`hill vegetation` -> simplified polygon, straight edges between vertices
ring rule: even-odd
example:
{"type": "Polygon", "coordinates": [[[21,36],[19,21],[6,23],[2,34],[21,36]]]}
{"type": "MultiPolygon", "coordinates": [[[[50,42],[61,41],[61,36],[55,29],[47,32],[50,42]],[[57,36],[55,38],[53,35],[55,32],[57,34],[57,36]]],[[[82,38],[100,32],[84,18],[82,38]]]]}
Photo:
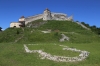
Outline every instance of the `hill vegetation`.
{"type": "MultiPolygon", "coordinates": [[[[20,28],[8,28],[0,33],[0,59],[3,61],[0,61],[0,66],[98,66],[100,65],[99,60],[100,62],[100,55],[99,57],[100,51],[99,53],[100,47],[100,38],[98,34],[91,28],[91,30],[88,30],[84,28],[76,23],[71,21],[55,21],[57,20],[44,21],[41,19],[39,20],[38,20],[31,22],[26,25],[26,27],[20,28]],[[90,52],[90,53],[89,57],[82,61],[78,62],[57,62],[46,59],[40,59],[38,53],[26,53],[23,45],[26,44],[30,50],[42,50],[49,53],[53,55],[68,56],[68,57],[72,56],[76,56],[80,54],[79,53],[70,51],[63,51],[61,46],[58,45],[63,45],[68,46],[72,48],[76,48],[85,51],[83,50],[90,52]],[[63,34],[69,37],[69,41],[60,42],[61,34],[63,34]],[[50,33],[44,33],[41,31],[50,31],[50,33]],[[34,44],[32,45],[27,45],[29,44],[34,44]]],[[[89,26],[86,27],[90,28],[89,26]]]]}
{"type": "Polygon", "coordinates": [[[9,28],[4,31],[1,33],[0,34],[0,40],[1,44],[3,42],[12,42],[12,43],[16,41],[18,38],[22,37],[21,39],[16,42],[20,43],[24,43],[35,42],[39,42],[37,41],[42,42],[59,42],[59,40],[61,37],[61,33],[65,34],[66,35],[70,38],[70,41],[68,42],[80,42],[78,43],[82,42],[84,43],[96,41],[96,42],[100,41],[97,39],[99,39],[98,35],[97,35],[90,30],[87,30],[82,27],[76,23],[75,22],[67,21],[59,21],[51,20],[53,21],[49,20],[51,21],[45,21],[45,22],[41,20],[37,20],[35,21],[34,21],[27,25],[25,26],[29,26],[31,23],[31,26],[30,27],[20,28],[9,28]],[[46,30],[51,30],[51,33],[48,33],[46,34],[40,31],[48,31],[46,30]],[[32,25],[35,26],[37,25],[37,27],[32,27],[32,25]],[[24,28],[24,32],[23,30],[24,28]]]}
{"type": "Polygon", "coordinates": [[[89,28],[95,33],[99,35],[100,35],[100,28],[95,26],[96,25],[90,26],[91,25],[84,23],[86,22],[81,22],[82,24],[89,28]]]}

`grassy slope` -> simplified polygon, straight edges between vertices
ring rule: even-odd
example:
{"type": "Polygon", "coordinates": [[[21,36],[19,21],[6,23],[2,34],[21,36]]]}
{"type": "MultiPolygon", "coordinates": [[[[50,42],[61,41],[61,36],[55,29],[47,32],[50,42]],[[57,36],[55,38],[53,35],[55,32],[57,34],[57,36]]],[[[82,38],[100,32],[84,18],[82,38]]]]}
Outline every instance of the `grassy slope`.
{"type": "MultiPolygon", "coordinates": [[[[5,30],[6,31],[0,33],[0,43],[5,42],[13,42],[17,39],[21,37],[23,34],[23,38],[18,41],[18,43],[22,43],[37,42],[58,42],[61,37],[61,35],[59,34],[63,33],[69,37],[70,39],[69,43],[70,42],[75,43],[88,43],[96,41],[97,42],[99,41],[99,37],[92,32],[90,31],[92,30],[87,30],[83,28],[79,25],[74,22],[68,21],[59,21],[51,20],[53,21],[48,21],[43,25],[42,25],[37,28],[24,28],[24,33],[21,28],[9,28],[5,30]],[[47,34],[42,33],[41,31],[44,30],[48,30],[46,29],[51,29],[52,31],[51,33],[47,34]],[[17,34],[17,31],[19,31],[19,34],[17,34]],[[57,31],[58,29],[58,33],[57,35],[57,31]],[[30,32],[33,31],[32,33],[30,32]]],[[[32,24],[36,23],[37,21],[37,23],[42,22],[42,20],[39,20],[32,22],[32,24]]]]}
{"type": "MultiPolygon", "coordinates": [[[[100,65],[99,60],[100,62],[100,55],[99,57],[100,53],[99,51],[100,49],[99,43],[100,41],[100,37],[99,37],[89,30],[87,30],[85,29],[73,22],[63,21],[49,21],[43,25],[39,26],[41,27],[35,28],[24,28],[24,32],[22,32],[22,29],[18,28],[19,29],[12,28],[11,30],[10,28],[5,30],[3,33],[0,33],[0,59],[3,61],[0,61],[0,66],[98,66],[100,65]],[[81,62],[69,63],[55,62],[48,60],[41,60],[38,56],[38,54],[29,54],[25,53],[25,51],[23,46],[24,42],[26,44],[30,43],[35,44],[33,43],[40,44],[48,44],[44,46],[35,46],[36,47],[32,46],[31,45],[30,49],[36,49],[34,48],[38,49],[42,49],[43,47],[44,51],[45,51],[50,53],[59,55],[60,52],[61,52],[61,55],[64,55],[65,52],[66,54],[65,53],[66,56],[68,52],[62,51],[60,51],[60,50],[59,47],[53,48],[56,46],[49,46],[52,44],[56,43],[57,44],[61,44],[66,45],[70,47],[74,47],[78,49],[85,50],[90,52],[90,55],[85,61],[81,62]],[[70,37],[70,41],[60,42],[59,41],[60,37],[61,38],[60,34],[63,33],[69,37],[70,37]],[[45,34],[40,31],[43,30],[48,30],[46,29],[51,29],[52,31],[53,32],[49,34],[45,34]],[[10,42],[13,42],[22,35],[24,35],[24,37],[15,44],[10,42]],[[16,31],[19,30],[20,32],[20,34],[16,34],[16,31]],[[58,34],[56,34],[55,30],[59,30],[58,34]],[[55,52],[51,50],[59,51],[59,52],[55,52]],[[33,33],[30,32],[33,31],[33,33]],[[48,45],[49,43],[50,45],[48,45]]],[[[73,53],[73,55],[77,55],[77,53],[73,53]]]]}
{"type": "Polygon", "coordinates": [[[3,43],[9,42],[13,42],[19,37],[22,35],[22,29],[20,28],[7,28],[6,30],[0,33],[0,43],[4,42],[3,43]],[[17,31],[19,31],[19,34],[17,34],[17,31]]]}
{"type": "Polygon", "coordinates": [[[81,53],[75,52],[64,50],[61,49],[64,48],[58,45],[54,45],[54,43],[48,43],[44,44],[46,43],[42,44],[41,43],[38,45],[33,45],[35,46],[30,45],[26,45],[28,46],[30,50],[41,50],[45,52],[50,53],[52,55],[62,56],[73,57],[77,56],[81,53]],[[51,51],[51,49],[52,49],[52,50],[51,51]],[[55,53],[55,51],[56,51],[56,52],[55,53]]]}
{"type": "MultiPolygon", "coordinates": [[[[68,43],[63,43],[63,45],[68,45],[66,46],[74,47],[78,49],[89,51],[90,53],[89,57],[85,60],[81,62],[68,63],[62,62],[56,62],[48,60],[45,59],[45,60],[40,59],[38,54],[33,54],[25,53],[25,51],[23,47],[23,44],[0,44],[0,60],[3,60],[1,61],[0,62],[0,66],[98,66],[100,65],[99,60],[100,62],[100,51],[99,53],[100,48],[99,43],[94,42],[96,43],[92,43],[82,44],[84,43],[79,44],[73,43],[74,44],[68,43]]],[[[46,48],[49,48],[49,45],[46,45],[46,48]]],[[[48,50],[50,51],[48,52],[52,52],[52,50],[48,50]]],[[[53,47],[51,47],[51,49],[55,48],[53,47]]],[[[40,43],[43,44],[45,43],[40,43]]],[[[50,44],[52,43],[47,43],[50,44]]],[[[34,49],[34,46],[33,47],[34,49]]],[[[36,46],[35,47],[36,49],[36,46]]],[[[30,48],[31,50],[31,47],[30,48]]]]}
{"type": "Polygon", "coordinates": [[[50,20],[51,21],[46,21],[48,22],[43,25],[37,28],[41,30],[50,29],[54,30],[65,31],[70,32],[71,31],[78,32],[80,30],[84,30],[84,28],[83,28],[75,23],[76,22],[66,21],[62,21],[50,20]]]}

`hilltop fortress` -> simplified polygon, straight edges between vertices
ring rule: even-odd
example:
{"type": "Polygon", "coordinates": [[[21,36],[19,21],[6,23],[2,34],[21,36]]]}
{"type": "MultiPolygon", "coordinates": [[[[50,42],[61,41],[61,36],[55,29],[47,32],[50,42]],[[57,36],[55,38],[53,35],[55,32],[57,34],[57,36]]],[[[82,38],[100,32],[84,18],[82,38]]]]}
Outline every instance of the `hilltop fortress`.
{"type": "Polygon", "coordinates": [[[67,14],[59,13],[54,13],[49,10],[50,9],[45,9],[43,13],[43,14],[36,15],[34,16],[26,17],[26,18],[23,16],[20,18],[18,22],[12,22],[10,23],[10,27],[16,27],[20,28],[21,27],[26,27],[24,26],[30,22],[40,19],[43,19],[44,21],[49,20],[64,20],[73,21],[73,16],[68,17],[67,14]]]}

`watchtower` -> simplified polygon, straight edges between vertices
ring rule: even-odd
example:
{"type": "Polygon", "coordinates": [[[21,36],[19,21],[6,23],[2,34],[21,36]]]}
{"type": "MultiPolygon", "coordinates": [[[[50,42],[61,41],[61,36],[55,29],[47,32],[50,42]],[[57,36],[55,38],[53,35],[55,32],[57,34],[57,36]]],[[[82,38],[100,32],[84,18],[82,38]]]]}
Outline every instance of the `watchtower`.
{"type": "Polygon", "coordinates": [[[52,18],[50,10],[47,8],[44,10],[43,16],[43,20],[51,20],[52,18]]]}
{"type": "Polygon", "coordinates": [[[19,22],[20,23],[22,23],[18,26],[22,27],[25,27],[25,17],[24,16],[20,17],[19,22]]]}

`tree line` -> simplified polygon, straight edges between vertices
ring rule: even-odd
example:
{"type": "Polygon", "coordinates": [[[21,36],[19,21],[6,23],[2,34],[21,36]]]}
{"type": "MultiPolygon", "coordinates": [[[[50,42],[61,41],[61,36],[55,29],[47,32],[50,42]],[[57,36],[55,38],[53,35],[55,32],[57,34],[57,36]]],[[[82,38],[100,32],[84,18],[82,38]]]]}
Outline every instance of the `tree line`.
{"type": "Polygon", "coordinates": [[[91,26],[90,25],[85,23],[86,22],[81,22],[82,24],[89,28],[95,33],[99,35],[100,35],[100,27],[96,27],[95,25],[91,26]]]}

